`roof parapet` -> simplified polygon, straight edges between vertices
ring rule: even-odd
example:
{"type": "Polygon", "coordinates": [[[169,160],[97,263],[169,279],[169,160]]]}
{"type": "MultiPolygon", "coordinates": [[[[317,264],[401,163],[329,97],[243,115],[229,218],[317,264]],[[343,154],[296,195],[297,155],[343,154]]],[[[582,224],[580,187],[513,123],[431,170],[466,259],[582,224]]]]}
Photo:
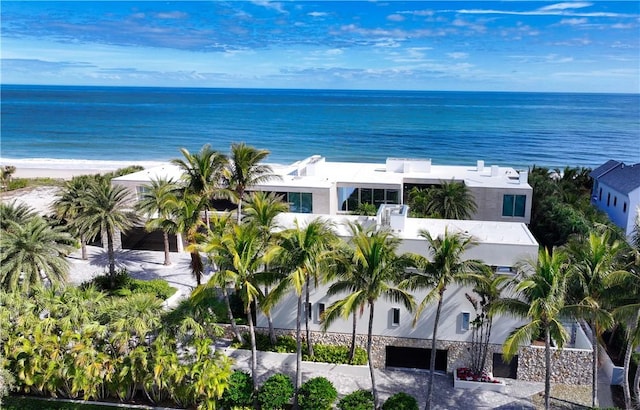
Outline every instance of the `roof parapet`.
{"type": "Polygon", "coordinates": [[[386,172],[401,173],[419,172],[423,173],[427,173],[431,172],[431,159],[421,159],[399,158],[386,158],[386,172]]]}

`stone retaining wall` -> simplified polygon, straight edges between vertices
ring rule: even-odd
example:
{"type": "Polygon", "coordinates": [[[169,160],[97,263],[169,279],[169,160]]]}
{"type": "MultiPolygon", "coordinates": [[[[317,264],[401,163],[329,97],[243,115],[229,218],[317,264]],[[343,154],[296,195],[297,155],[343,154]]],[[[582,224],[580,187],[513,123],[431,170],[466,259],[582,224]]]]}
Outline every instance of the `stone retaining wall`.
{"type": "MultiPolygon", "coordinates": [[[[583,384],[587,385],[591,383],[591,351],[587,350],[569,349],[558,350],[554,349],[552,356],[552,369],[551,382],[567,384],[583,384]]],[[[521,349],[518,356],[518,379],[537,382],[544,382],[545,371],[544,362],[544,347],[530,346],[521,349]]],[[[407,347],[431,349],[431,339],[400,338],[374,335],[373,339],[371,360],[376,368],[385,368],[386,346],[407,347]]],[[[453,373],[456,368],[468,366],[470,362],[470,356],[469,351],[471,344],[467,342],[449,341],[437,341],[436,349],[447,350],[447,373],[453,373]]],[[[351,342],[351,334],[343,333],[331,333],[311,332],[314,343],[349,346],[351,342]]],[[[487,356],[486,371],[493,371],[493,353],[502,353],[502,345],[490,344],[487,356]]],[[[366,349],[367,335],[356,335],[356,346],[366,349]]],[[[295,338],[295,330],[281,329],[275,329],[276,335],[289,335],[295,338]]],[[[233,337],[230,326],[223,325],[226,337],[233,337]]],[[[268,334],[268,328],[256,328],[257,332],[268,334]]],[[[243,332],[249,329],[245,326],[241,326],[243,332]]],[[[303,328],[303,338],[305,333],[303,328]]]]}

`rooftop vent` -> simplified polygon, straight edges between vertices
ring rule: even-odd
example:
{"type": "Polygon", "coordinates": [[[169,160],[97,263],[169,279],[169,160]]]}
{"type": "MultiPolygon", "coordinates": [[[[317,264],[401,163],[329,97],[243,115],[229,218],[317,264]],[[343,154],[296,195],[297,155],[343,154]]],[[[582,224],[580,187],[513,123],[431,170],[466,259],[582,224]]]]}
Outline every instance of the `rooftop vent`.
{"type": "Polygon", "coordinates": [[[400,232],[404,231],[405,223],[408,215],[409,207],[405,205],[382,204],[380,207],[376,215],[378,228],[385,228],[389,229],[393,232],[400,232]]]}

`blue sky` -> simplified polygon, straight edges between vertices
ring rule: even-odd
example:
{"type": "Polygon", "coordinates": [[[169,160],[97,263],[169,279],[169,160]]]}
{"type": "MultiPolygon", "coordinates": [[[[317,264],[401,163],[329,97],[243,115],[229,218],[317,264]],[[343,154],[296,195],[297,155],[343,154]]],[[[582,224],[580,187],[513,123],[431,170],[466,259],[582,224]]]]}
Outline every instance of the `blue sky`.
{"type": "Polygon", "coordinates": [[[199,87],[312,88],[357,89],[612,92],[640,93],[640,1],[509,2],[359,1],[264,1],[160,2],[154,1],[58,2],[2,1],[1,51],[3,84],[121,85],[199,87]]]}

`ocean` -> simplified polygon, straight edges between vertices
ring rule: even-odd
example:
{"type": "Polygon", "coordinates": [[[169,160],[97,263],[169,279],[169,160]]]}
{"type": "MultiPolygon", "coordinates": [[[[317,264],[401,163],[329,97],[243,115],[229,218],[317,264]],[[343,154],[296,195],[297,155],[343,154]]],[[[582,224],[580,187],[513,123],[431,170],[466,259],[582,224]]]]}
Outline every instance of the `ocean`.
{"type": "Polygon", "coordinates": [[[434,164],[474,164],[479,158],[490,164],[526,167],[533,165],[552,167],[576,166],[595,167],[612,158],[634,164],[640,161],[640,95],[538,93],[304,90],[151,88],[1,85],[1,120],[0,157],[14,159],[37,158],[136,161],[161,161],[180,157],[181,146],[196,152],[205,142],[221,152],[228,152],[231,143],[240,141],[271,152],[267,163],[289,163],[317,153],[332,161],[383,162],[387,157],[430,158],[434,164]]]}

